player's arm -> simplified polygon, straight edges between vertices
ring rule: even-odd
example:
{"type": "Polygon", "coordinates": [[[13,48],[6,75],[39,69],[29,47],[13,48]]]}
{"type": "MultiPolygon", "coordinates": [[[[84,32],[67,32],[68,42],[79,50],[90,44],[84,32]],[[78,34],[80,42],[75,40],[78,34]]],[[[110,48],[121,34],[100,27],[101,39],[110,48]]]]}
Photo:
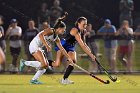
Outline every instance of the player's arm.
{"type": "Polygon", "coordinates": [[[58,37],[55,41],[58,47],[63,54],[64,55],[66,56],[71,63],[73,63],[73,62],[70,57],[66,51],[63,47],[61,43],[59,38],[58,37]]]}
{"type": "MultiPolygon", "coordinates": [[[[85,35],[86,36],[84,33],[83,39],[84,40],[82,40],[85,45],[90,52],[91,52],[91,51],[87,44],[86,45],[85,37],[86,39],[85,35]]],[[[85,29],[86,32],[85,33],[88,31],[86,30],[85,29]]]]}
{"type": "Polygon", "coordinates": [[[88,51],[92,52],[91,51],[87,44],[85,43],[84,43],[88,50],[88,51]]]}
{"type": "Polygon", "coordinates": [[[46,29],[42,31],[41,32],[39,35],[39,37],[43,44],[47,49],[48,52],[49,50],[50,52],[51,48],[46,41],[45,37],[44,36],[52,34],[53,32],[51,28],[47,28],[49,29],[46,29]]]}
{"type": "Polygon", "coordinates": [[[90,56],[93,60],[95,60],[95,56],[92,54],[90,50],[85,44],[81,38],[81,36],[78,32],[76,28],[73,28],[70,33],[71,35],[75,36],[75,37],[79,44],[82,49],[83,49],[86,54],[90,56]]]}

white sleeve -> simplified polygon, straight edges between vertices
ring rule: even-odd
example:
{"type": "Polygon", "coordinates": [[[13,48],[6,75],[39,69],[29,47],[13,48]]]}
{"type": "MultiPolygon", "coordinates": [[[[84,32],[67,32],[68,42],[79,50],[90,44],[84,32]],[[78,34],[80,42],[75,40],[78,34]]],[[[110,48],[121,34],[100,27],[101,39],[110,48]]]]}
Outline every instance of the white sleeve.
{"type": "Polygon", "coordinates": [[[133,35],[133,29],[131,28],[129,28],[129,34],[133,35]]]}
{"type": "Polygon", "coordinates": [[[19,36],[23,35],[22,34],[22,30],[20,26],[19,28],[19,36]]]}

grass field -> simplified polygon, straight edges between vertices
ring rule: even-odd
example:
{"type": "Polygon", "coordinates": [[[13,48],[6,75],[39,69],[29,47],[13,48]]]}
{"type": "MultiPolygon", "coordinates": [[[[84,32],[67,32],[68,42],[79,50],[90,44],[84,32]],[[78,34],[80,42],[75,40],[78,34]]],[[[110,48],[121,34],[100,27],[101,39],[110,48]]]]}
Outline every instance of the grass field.
{"type": "MultiPolygon", "coordinates": [[[[121,81],[120,83],[116,83],[112,82],[110,84],[106,85],[102,84],[93,78],[87,75],[71,75],[70,79],[76,82],[72,85],[63,85],[59,84],[59,81],[62,76],[63,75],[43,75],[39,80],[45,83],[42,85],[30,85],[29,82],[33,75],[0,75],[0,93],[58,93],[56,92],[61,93],[140,93],[140,75],[118,75],[118,79],[122,80],[121,81]]],[[[139,63],[140,57],[140,43],[138,42],[136,42],[136,44],[133,59],[133,70],[140,70],[140,61],[139,63]]],[[[86,69],[88,69],[88,66],[91,65],[89,59],[81,58],[82,57],[77,57],[78,59],[78,65],[86,69]]],[[[100,60],[101,63],[106,69],[109,68],[107,61],[104,55],[104,51],[103,44],[104,43],[100,42],[100,47],[101,45],[100,51],[103,55],[103,56],[100,60]]],[[[7,49],[6,58],[7,56],[6,68],[8,69],[9,64],[10,64],[12,59],[10,55],[9,48],[7,49]]],[[[123,70],[124,68],[121,63],[117,60],[117,64],[118,70],[123,70]]],[[[23,49],[22,47],[22,52],[20,55],[19,59],[22,58],[26,59],[23,49]]],[[[109,78],[108,77],[103,75],[97,75],[101,78],[105,80],[109,78]]],[[[77,48],[77,52],[78,54],[82,54],[84,52],[79,48],[77,48]]],[[[55,59],[55,54],[53,50],[53,56],[55,59]]],[[[62,70],[62,66],[58,69],[62,70]]]]}
{"type": "MultiPolygon", "coordinates": [[[[63,85],[59,84],[59,79],[63,76],[61,75],[44,75],[39,79],[45,83],[42,85],[33,85],[29,84],[29,80],[32,78],[32,75],[0,75],[0,93],[139,93],[140,91],[140,75],[120,75],[119,74],[118,79],[122,80],[121,81],[120,83],[114,83],[112,82],[109,84],[108,85],[102,84],[96,80],[92,78],[87,75],[71,75],[70,79],[76,82],[72,85],[63,85]]],[[[104,79],[108,79],[106,76],[102,75],[98,75],[100,78],[104,79]]]]}

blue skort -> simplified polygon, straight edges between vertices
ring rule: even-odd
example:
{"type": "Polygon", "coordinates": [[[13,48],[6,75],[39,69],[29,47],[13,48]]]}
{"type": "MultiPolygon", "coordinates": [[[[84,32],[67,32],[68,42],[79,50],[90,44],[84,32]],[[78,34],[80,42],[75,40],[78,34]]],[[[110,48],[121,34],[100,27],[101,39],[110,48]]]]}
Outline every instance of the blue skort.
{"type": "MultiPolygon", "coordinates": [[[[61,43],[63,47],[67,52],[72,51],[72,52],[75,51],[75,45],[74,45],[67,43],[65,39],[61,39],[61,43]]],[[[55,50],[58,51],[59,50],[58,46],[55,46],[55,50]]]]}

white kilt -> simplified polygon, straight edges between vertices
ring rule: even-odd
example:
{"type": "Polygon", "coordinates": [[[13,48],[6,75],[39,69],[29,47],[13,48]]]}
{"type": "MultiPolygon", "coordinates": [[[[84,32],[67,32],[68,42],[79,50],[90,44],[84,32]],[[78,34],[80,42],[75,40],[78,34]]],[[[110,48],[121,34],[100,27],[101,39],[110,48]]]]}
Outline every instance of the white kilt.
{"type": "Polygon", "coordinates": [[[33,40],[32,40],[29,46],[30,55],[31,54],[32,54],[36,52],[38,50],[42,50],[40,46],[38,46],[38,44],[33,40]]]}

